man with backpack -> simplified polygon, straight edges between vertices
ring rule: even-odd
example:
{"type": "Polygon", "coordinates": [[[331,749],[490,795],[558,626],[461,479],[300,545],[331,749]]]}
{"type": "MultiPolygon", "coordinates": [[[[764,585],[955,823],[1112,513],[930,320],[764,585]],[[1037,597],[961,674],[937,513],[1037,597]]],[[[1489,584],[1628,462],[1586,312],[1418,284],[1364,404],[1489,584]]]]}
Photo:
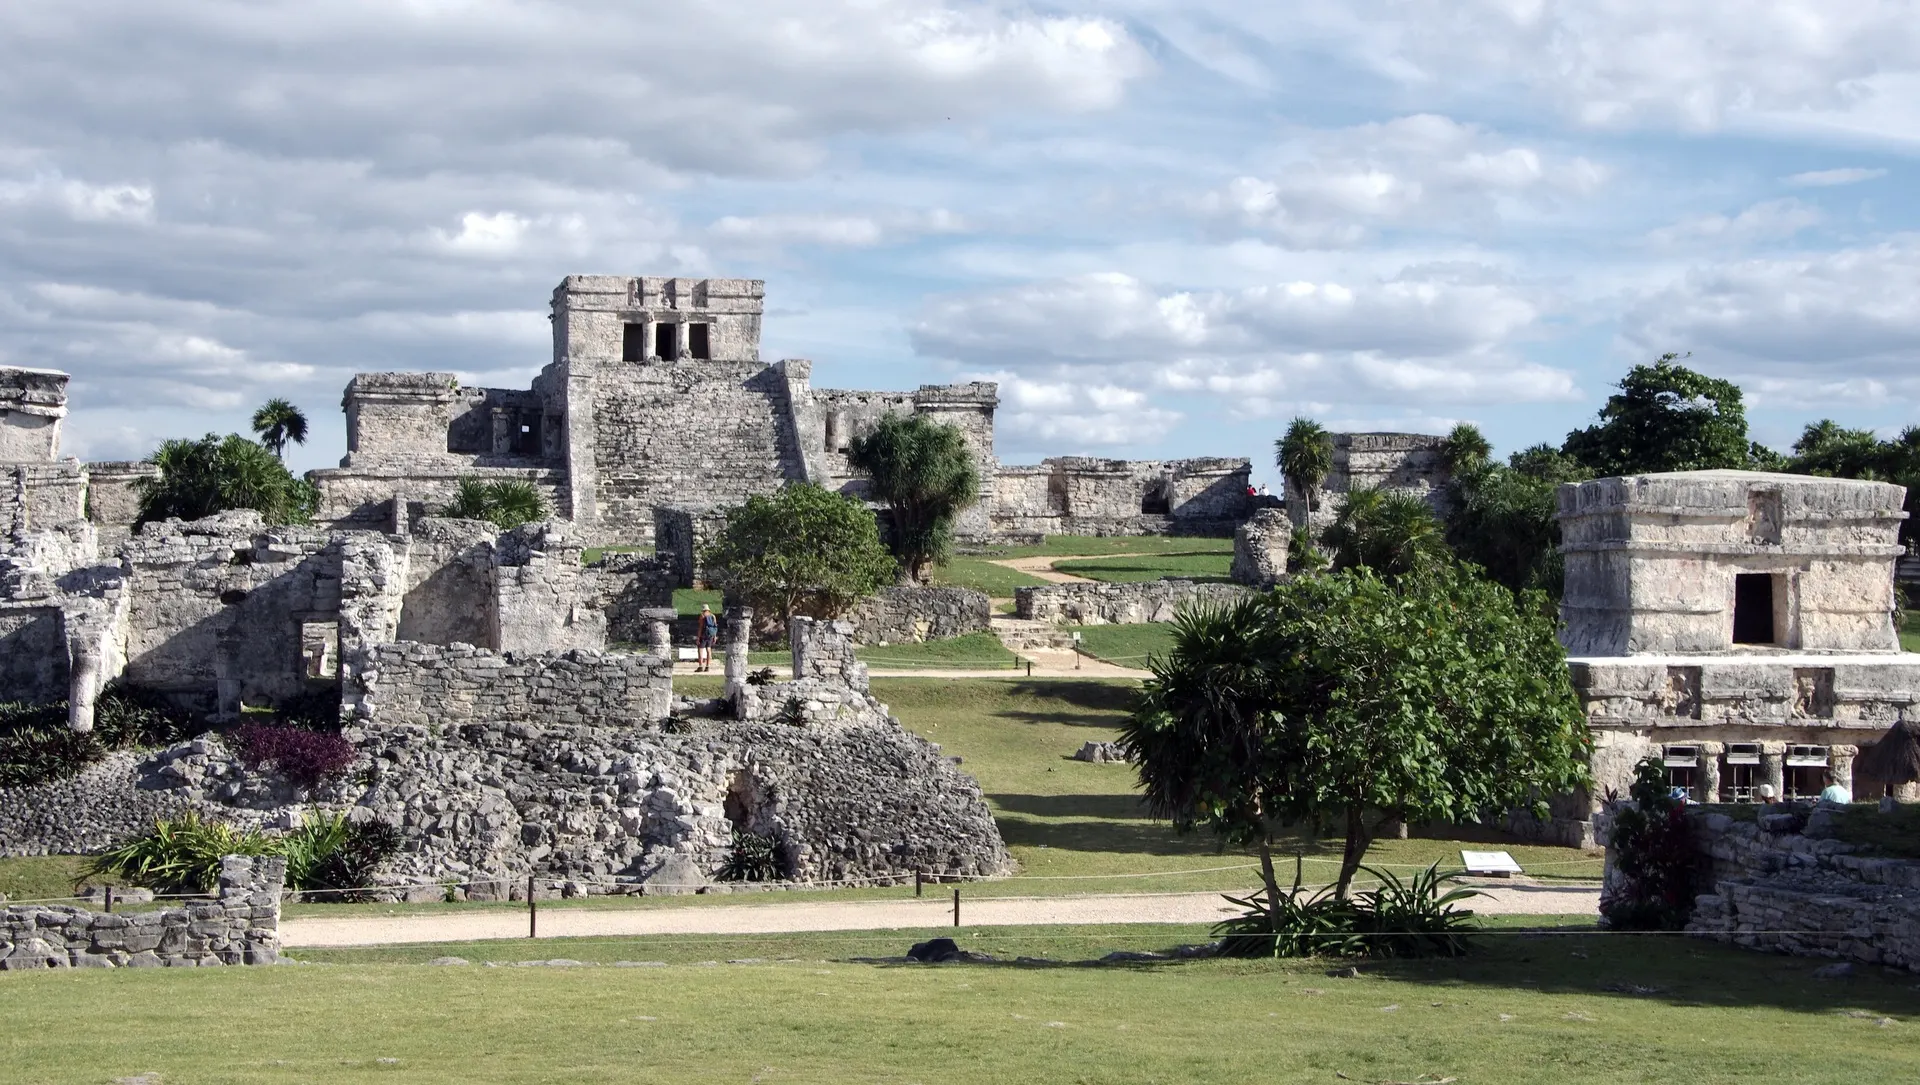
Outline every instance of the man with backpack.
{"type": "Polygon", "coordinates": [[[703,604],[701,612],[696,621],[696,631],[695,640],[697,656],[695,670],[705,672],[711,669],[712,648],[718,637],[719,622],[717,617],[711,610],[710,605],[703,604]]]}

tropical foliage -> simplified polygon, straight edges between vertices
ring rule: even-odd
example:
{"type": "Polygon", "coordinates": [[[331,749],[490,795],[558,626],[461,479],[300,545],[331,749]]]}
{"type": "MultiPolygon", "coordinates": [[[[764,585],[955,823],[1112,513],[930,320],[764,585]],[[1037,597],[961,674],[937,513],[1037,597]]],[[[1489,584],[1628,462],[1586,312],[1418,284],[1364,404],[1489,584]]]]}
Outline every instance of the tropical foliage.
{"type": "Polygon", "coordinates": [[[1515,591],[1538,589],[1557,601],[1561,593],[1563,574],[1556,490],[1560,484],[1585,477],[1577,463],[1548,446],[1542,445],[1511,454],[1508,464],[1483,463],[1456,471],[1449,485],[1452,509],[1446,524],[1446,538],[1458,558],[1480,565],[1489,577],[1515,591]]]}
{"type": "Polygon", "coordinates": [[[1827,418],[1808,425],[1792,447],[1792,456],[1786,460],[1786,471],[1832,477],[1885,481],[1904,486],[1907,491],[1905,508],[1910,516],[1901,526],[1901,541],[1906,542],[1920,536],[1920,483],[1920,426],[1908,426],[1894,440],[1882,441],[1871,430],[1845,429],[1827,418]]]}
{"type": "Polygon", "coordinates": [[[474,476],[463,476],[458,482],[453,501],[441,510],[442,516],[491,522],[504,532],[527,523],[545,520],[549,514],[547,505],[537,488],[530,482],[518,479],[487,480],[474,476]]]}
{"type": "Polygon", "coordinates": [[[776,839],[769,835],[759,834],[735,827],[732,834],[731,850],[719,873],[719,880],[741,882],[762,882],[777,881],[781,876],[781,867],[776,839]]]}
{"type": "Polygon", "coordinates": [[[979,500],[981,481],[972,452],[959,428],[936,422],[923,415],[887,414],[870,433],[854,438],[848,453],[850,463],[870,476],[872,497],[887,506],[891,514],[890,544],[901,573],[911,580],[923,580],[929,565],[942,563],[951,553],[953,525],[958,515],[979,500]]]}
{"type": "Polygon", "coordinates": [[[68,723],[68,702],[62,701],[44,705],[0,704],[0,786],[23,786],[71,777],[114,750],[165,745],[186,737],[194,730],[190,717],[156,698],[126,687],[110,686],[96,698],[94,729],[86,733],[73,732],[68,723]]]}
{"type": "Polygon", "coordinates": [[[159,477],[139,480],[139,523],[175,518],[192,520],[235,509],[256,509],[269,525],[302,524],[309,521],[317,503],[317,493],[309,483],[291,475],[277,456],[262,445],[241,436],[209,434],[197,440],[171,439],[164,442],[148,460],[159,468],[159,477]]]}
{"type": "Polygon", "coordinates": [[[164,894],[191,894],[211,891],[217,880],[221,859],[227,855],[280,856],[288,859],[287,886],[293,889],[316,892],[319,899],[361,899],[382,868],[399,851],[400,839],[394,827],[380,822],[351,823],[346,815],[309,814],[300,828],[279,837],[206,819],[191,811],[177,818],[157,820],[152,829],[95,857],[86,868],[86,877],[104,877],[147,887],[164,894]]]}
{"type": "MultiPolygon", "coordinates": [[[[1305,498],[1309,510],[1319,508],[1318,490],[1333,466],[1332,434],[1318,423],[1306,417],[1294,417],[1284,435],[1275,443],[1276,463],[1292,491],[1299,493],[1305,498]]],[[[1302,518],[1295,516],[1296,522],[1302,522],[1302,518]]]]}
{"type": "Polygon", "coordinates": [[[1375,835],[1389,822],[1469,822],[1517,808],[1545,816],[1545,796],[1564,793],[1587,781],[1588,731],[1547,609],[1457,566],[1437,565],[1391,585],[1365,567],[1298,579],[1224,609],[1188,611],[1174,622],[1173,650],[1150,663],[1154,673],[1121,736],[1137,753],[1136,765],[1149,809],[1183,831],[1204,830],[1259,851],[1270,900],[1282,894],[1272,870],[1272,846],[1285,827],[1303,825],[1346,837],[1336,894],[1344,897],[1375,835]]]}
{"type": "Polygon", "coordinates": [[[1471,889],[1447,886],[1459,873],[1441,874],[1436,863],[1404,882],[1388,871],[1365,866],[1359,868],[1378,886],[1350,896],[1339,896],[1331,885],[1312,892],[1303,886],[1298,855],[1292,889],[1276,896],[1268,889],[1244,898],[1228,896],[1227,901],[1241,907],[1244,914],[1216,925],[1213,932],[1220,941],[1220,955],[1232,957],[1298,957],[1310,955],[1385,958],[1459,956],[1467,952],[1475,913],[1457,906],[1480,893],[1471,889]]]}
{"type": "Polygon", "coordinates": [[[1612,878],[1602,893],[1601,912],[1610,927],[1626,930],[1679,930],[1685,926],[1693,911],[1698,858],[1692,846],[1683,799],[1673,797],[1662,758],[1648,757],[1637,763],[1629,801],[1612,803],[1612,824],[1609,837],[1613,855],[1612,878]]]}
{"type": "Polygon", "coordinates": [[[337,732],[317,731],[301,727],[250,722],[242,725],[225,739],[242,763],[254,771],[273,770],[301,788],[311,788],[343,774],[355,759],[356,751],[351,742],[337,732]]]}
{"type": "Polygon", "coordinates": [[[773,617],[781,622],[795,615],[829,619],[895,578],[895,564],[880,540],[874,516],[860,501],[809,483],[793,483],[772,494],[754,496],[727,511],[725,528],[703,551],[701,560],[709,579],[728,594],[755,608],[757,618],[773,617]]]}
{"type": "Polygon", "coordinates": [[[1366,488],[1349,494],[1336,518],[1321,535],[1321,542],[1335,570],[1368,567],[1391,581],[1449,559],[1443,527],[1425,499],[1406,492],[1366,488]]]}
{"type": "Polygon", "coordinates": [[[1743,469],[1766,465],[1771,455],[1749,440],[1741,390],[1729,381],[1709,377],[1676,363],[1680,356],[1669,352],[1652,365],[1634,366],[1618,385],[1620,391],[1607,400],[1595,425],[1568,434],[1563,451],[1581,463],[1595,477],[1707,469],[1743,469]]]}
{"type": "Polygon", "coordinates": [[[287,443],[304,444],[308,434],[308,420],[302,411],[288,400],[276,397],[267,401],[252,416],[251,427],[264,446],[273,452],[276,458],[282,458],[287,443]]]}

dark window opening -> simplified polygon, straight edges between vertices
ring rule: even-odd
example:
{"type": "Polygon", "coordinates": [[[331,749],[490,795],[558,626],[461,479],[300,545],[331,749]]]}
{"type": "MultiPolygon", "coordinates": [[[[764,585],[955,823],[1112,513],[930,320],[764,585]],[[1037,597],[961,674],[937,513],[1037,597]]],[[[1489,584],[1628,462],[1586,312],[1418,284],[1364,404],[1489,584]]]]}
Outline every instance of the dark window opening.
{"type": "Polygon", "coordinates": [[[646,325],[642,323],[626,323],[623,330],[622,360],[628,362],[639,362],[646,360],[646,325]]]}
{"type": "Polygon", "coordinates": [[[678,344],[677,325],[669,323],[655,324],[655,353],[658,358],[665,360],[673,360],[678,358],[678,344]]]}
{"type": "Polygon", "coordinates": [[[1733,642],[1737,644],[1775,644],[1773,577],[1769,574],[1752,574],[1742,573],[1735,576],[1733,628],[1733,642]]]}
{"type": "Polygon", "coordinates": [[[1790,800],[1817,798],[1825,785],[1826,768],[1822,767],[1804,766],[1790,766],[1785,771],[1785,799],[1790,800]]]}
{"type": "Polygon", "coordinates": [[[1147,515],[1165,515],[1170,514],[1170,500],[1166,488],[1163,484],[1153,486],[1144,494],[1141,504],[1141,513],[1147,515]]]}
{"type": "Polygon", "coordinates": [[[1663,748],[1663,759],[1667,774],[1667,781],[1670,789],[1682,789],[1687,796],[1698,798],[1695,788],[1700,781],[1700,750],[1698,746],[1674,745],[1663,748]]]}
{"type": "Polygon", "coordinates": [[[703,323],[692,323],[687,326],[688,344],[689,354],[695,359],[710,359],[709,333],[710,325],[703,323]]]}
{"type": "Polygon", "coordinates": [[[1722,790],[1727,801],[1743,804],[1754,802],[1754,789],[1759,781],[1759,765],[1734,763],[1727,765],[1722,778],[1722,790]]]}
{"type": "Polygon", "coordinates": [[[518,455],[541,455],[541,439],[538,415],[523,416],[512,437],[512,452],[518,455]]]}
{"type": "Polygon", "coordinates": [[[1687,795],[1693,796],[1698,769],[1694,766],[1669,766],[1667,770],[1669,788],[1683,789],[1687,795]]]}

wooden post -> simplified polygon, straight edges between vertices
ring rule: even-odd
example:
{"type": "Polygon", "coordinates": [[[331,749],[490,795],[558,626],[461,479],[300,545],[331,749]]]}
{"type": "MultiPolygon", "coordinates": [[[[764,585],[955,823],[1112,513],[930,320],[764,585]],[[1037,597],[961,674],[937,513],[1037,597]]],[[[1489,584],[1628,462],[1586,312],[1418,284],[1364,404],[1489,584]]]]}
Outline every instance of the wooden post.
{"type": "Polygon", "coordinates": [[[960,890],[957,886],[953,892],[953,924],[956,928],[960,926],[960,911],[961,897],[960,890]]]}
{"type": "Polygon", "coordinates": [[[111,885],[103,886],[104,900],[104,909],[107,914],[111,914],[113,910],[114,899],[113,894],[113,888],[111,885]]]}
{"type": "Polygon", "coordinates": [[[527,897],[529,912],[529,939],[537,939],[537,908],[535,898],[535,877],[529,874],[527,884],[527,897]]]}
{"type": "Polygon", "coordinates": [[[923,894],[923,890],[925,877],[924,872],[915,871],[915,896],[920,898],[923,894]]]}

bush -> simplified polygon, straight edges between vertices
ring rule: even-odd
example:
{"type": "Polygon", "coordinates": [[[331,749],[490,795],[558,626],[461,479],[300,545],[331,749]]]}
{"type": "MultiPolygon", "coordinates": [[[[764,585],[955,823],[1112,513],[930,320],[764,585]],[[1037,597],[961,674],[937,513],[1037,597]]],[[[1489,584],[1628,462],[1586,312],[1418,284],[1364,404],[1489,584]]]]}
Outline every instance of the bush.
{"type": "Polygon", "coordinates": [[[1608,927],[1625,930],[1681,930],[1690,919],[1694,905],[1698,859],[1692,846],[1690,827],[1684,815],[1685,801],[1672,797],[1663,760],[1650,756],[1637,763],[1629,803],[1614,802],[1610,842],[1614,860],[1612,881],[1603,889],[1600,908],[1608,927]]]}
{"type": "Polygon", "coordinates": [[[152,831],[97,856],[86,868],[86,877],[104,876],[143,886],[164,894],[202,893],[214,888],[222,856],[275,854],[275,842],[255,831],[239,830],[225,823],[203,821],[197,813],[190,812],[176,819],[157,820],[152,831]]]}
{"type": "Polygon", "coordinates": [[[15,703],[0,704],[0,786],[28,786],[73,776],[113,750],[168,745],[194,732],[191,718],[152,695],[134,689],[115,685],[103,690],[96,702],[94,731],[86,734],[73,733],[68,724],[68,704],[64,701],[43,705],[15,703]]]}
{"type": "Polygon", "coordinates": [[[1460,956],[1468,950],[1474,912],[1456,907],[1460,901],[1479,894],[1476,890],[1457,888],[1442,892],[1447,883],[1461,876],[1459,872],[1442,874],[1434,864],[1405,883],[1389,872],[1363,866],[1359,868],[1379,881],[1379,887],[1341,900],[1332,885],[1308,895],[1303,890],[1298,859],[1293,889],[1275,898],[1265,890],[1246,898],[1226,897],[1247,912],[1215,926],[1214,934],[1221,939],[1220,955],[1238,957],[1299,957],[1312,955],[1381,958],[1460,956]]]}
{"type": "Polygon", "coordinates": [[[772,836],[755,833],[734,827],[731,851],[719,874],[721,881],[763,882],[780,880],[781,872],[777,843],[772,836]]]}
{"type": "Polygon", "coordinates": [[[526,523],[546,519],[549,510],[539,491],[531,482],[512,479],[488,481],[476,476],[463,476],[458,483],[453,501],[440,511],[440,515],[457,518],[486,520],[506,532],[526,523]]]}
{"type": "Polygon", "coordinates": [[[271,768],[301,788],[311,788],[344,773],[357,756],[354,746],[340,734],[314,731],[299,727],[246,723],[230,734],[226,740],[244,765],[255,772],[271,768]]]}
{"type": "Polygon", "coordinates": [[[400,851],[401,839],[398,830],[389,824],[376,821],[352,825],[344,813],[332,815],[309,815],[300,828],[277,841],[280,851],[288,860],[287,884],[317,901],[355,901],[369,898],[369,890],[382,867],[400,851]]]}

